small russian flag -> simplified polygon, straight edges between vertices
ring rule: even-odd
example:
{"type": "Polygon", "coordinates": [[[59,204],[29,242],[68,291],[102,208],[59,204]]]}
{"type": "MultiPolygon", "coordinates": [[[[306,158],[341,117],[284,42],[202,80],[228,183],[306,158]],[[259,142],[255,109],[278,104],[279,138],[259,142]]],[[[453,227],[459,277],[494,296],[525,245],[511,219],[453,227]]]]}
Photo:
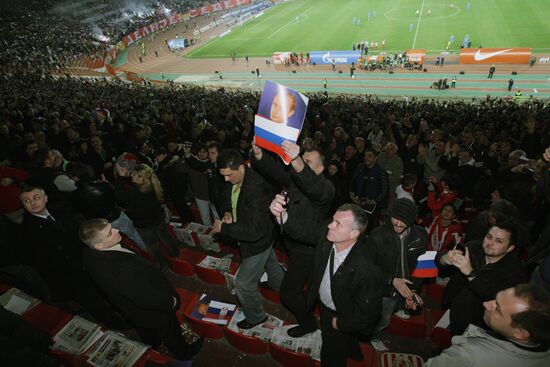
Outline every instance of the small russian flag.
{"type": "Polygon", "coordinates": [[[413,277],[420,278],[430,278],[437,277],[438,273],[438,269],[435,263],[435,258],[437,254],[437,251],[427,251],[418,257],[416,267],[412,274],[413,277]]]}

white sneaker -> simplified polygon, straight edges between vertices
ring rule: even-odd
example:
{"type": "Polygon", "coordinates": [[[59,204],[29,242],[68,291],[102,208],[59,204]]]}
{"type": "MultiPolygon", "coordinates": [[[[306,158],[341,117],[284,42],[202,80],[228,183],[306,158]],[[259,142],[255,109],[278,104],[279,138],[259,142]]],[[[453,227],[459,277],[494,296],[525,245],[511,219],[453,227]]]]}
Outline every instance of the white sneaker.
{"type": "Polygon", "coordinates": [[[396,312],[395,311],[394,315],[402,319],[409,319],[411,316],[403,310],[400,310],[396,312]]]}
{"type": "Polygon", "coordinates": [[[389,351],[389,349],[383,341],[379,339],[372,339],[371,342],[370,342],[374,349],[379,352],[389,351]]]}

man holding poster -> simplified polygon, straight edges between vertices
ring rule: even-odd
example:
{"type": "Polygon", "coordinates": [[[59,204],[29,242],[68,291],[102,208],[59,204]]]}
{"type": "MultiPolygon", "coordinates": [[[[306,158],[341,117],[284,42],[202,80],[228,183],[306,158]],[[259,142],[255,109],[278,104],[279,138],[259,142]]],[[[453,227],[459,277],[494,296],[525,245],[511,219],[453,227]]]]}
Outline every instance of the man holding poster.
{"type": "Polygon", "coordinates": [[[293,143],[297,142],[299,135],[301,131],[307,108],[308,98],[297,92],[282,85],[270,81],[266,81],[260,102],[258,113],[255,117],[255,144],[260,147],[276,153],[281,157],[286,164],[290,164],[290,159],[282,147],[283,141],[287,140],[293,143]]]}

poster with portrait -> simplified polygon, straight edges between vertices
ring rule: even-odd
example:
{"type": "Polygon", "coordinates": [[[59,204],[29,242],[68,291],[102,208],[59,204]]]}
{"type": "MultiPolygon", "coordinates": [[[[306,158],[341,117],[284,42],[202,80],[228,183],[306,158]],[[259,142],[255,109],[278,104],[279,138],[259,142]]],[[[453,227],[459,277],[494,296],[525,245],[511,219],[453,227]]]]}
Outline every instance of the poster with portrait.
{"type": "Polygon", "coordinates": [[[296,143],[300,134],[303,124],[308,104],[308,98],[296,91],[274,82],[270,81],[266,81],[262,94],[258,110],[258,112],[255,117],[255,144],[260,147],[278,154],[286,164],[290,164],[290,159],[285,153],[281,146],[283,141],[287,140],[296,143]]]}

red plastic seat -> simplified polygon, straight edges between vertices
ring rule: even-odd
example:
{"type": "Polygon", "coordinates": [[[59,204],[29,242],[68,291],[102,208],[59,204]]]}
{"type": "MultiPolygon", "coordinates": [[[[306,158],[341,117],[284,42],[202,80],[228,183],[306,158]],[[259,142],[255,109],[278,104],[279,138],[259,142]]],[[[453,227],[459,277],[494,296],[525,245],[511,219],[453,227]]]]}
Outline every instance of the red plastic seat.
{"type": "Polygon", "coordinates": [[[310,356],[306,354],[293,352],[275,344],[269,343],[269,349],[270,355],[279,363],[285,367],[314,367],[315,362],[310,356]]]}
{"type": "Polygon", "coordinates": [[[181,323],[184,317],[189,323],[191,327],[195,332],[203,337],[214,339],[222,339],[224,335],[223,330],[225,326],[199,320],[191,316],[192,313],[199,299],[200,295],[180,288],[176,288],[176,291],[180,297],[181,303],[180,307],[177,312],[177,315],[181,323]]]}
{"type": "Polygon", "coordinates": [[[156,351],[152,349],[148,349],[138,360],[133,366],[134,367],[145,367],[145,364],[149,361],[155,362],[164,365],[173,360],[173,358],[171,358],[156,351]]]}
{"type": "Polygon", "coordinates": [[[403,337],[408,338],[424,338],[426,335],[426,323],[425,312],[424,310],[418,315],[412,316],[408,319],[404,319],[400,318],[395,315],[391,316],[390,324],[388,330],[388,332],[394,335],[403,337]]]}
{"type": "Polygon", "coordinates": [[[67,313],[51,305],[44,303],[40,303],[21,316],[22,318],[29,322],[34,326],[53,335],[54,335],[67,323],[72,319],[73,315],[67,313]]]}
{"type": "Polygon", "coordinates": [[[241,334],[229,329],[230,328],[225,328],[224,331],[225,336],[228,342],[236,348],[243,352],[251,354],[255,354],[259,355],[267,353],[269,348],[267,343],[258,338],[241,334]]]}
{"type": "Polygon", "coordinates": [[[433,309],[432,312],[432,322],[433,328],[431,331],[430,339],[435,345],[439,347],[446,348],[450,346],[451,344],[452,335],[448,329],[444,327],[436,327],[437,324],[442,317],[445,313],[445,311],[438,309],[433,309]]]}
{"type": "Polygon", "coordinates": [[[138,246],[130,239],[124,235],[121,234],[121,243],[126,247],[135,253],[143,257],[153,264],[157,264],[158,263],[154,256],[150,253],[142,249],[138,246]]]}
{"type": "Polygon", "coordinates": [[[199,209],[198,208],[194,202],[189,208],[189,211],[195,223],[202,223],[202,221],[199,209]]]}
{"type": "Polygon", "coordinates": [[[195,274],[194,270],[193,265],[186,261],[181,260],[177,258],[167,257],[166,259],[171,270],[176,273],[183,276],[191,276],[195,274]]]}
{"type": "Polygon", "coordinates": [[[180,306],[176,312],[179,322],[182,323],[186,319],[184,315],[185,311],[190,308],[190,304],[195,305],[198,299],[199,299],[199,295],[197,293],[186,290],[182,288],[174,288],[179,297],[180,301],[180,306]]]}
{"type": "Polygon", "coordinates": [[[403,366],[418,367],[422,367],[424,363],[422,358],[420,356],[412,354],[397,353],[391,352],[384,352],[380,358],[381,362],[381,367],[392,367],[403,366]]]}
{"type": "Polygon", "coordinates": [[[2,294],[6,292],[7,291],[12,288],[11,286],[1,283],[0,284],[0,294],[2,294]]]}
{"type": "Polygon", "coordinates": [[[433,283],[435,284],[424,284],[422,292],[424,293],[431,299],[440,304],[442,303],[445,289],[444,285],[437,284],[433,283]]]}
{"type": "Polygon", "coordinates": [[[451,346],[452,342],[451,341],[453,336],[449,330],[445,328],[436,327],[433,330],[430,337],[431,341],[436,345],[443,348],[447,348],[451,346]]]}
{"type": "Polygon", "coordinates": [[[177,239],[177,236],[173,226],[172,225],[168,225],[167,228],[168,231],[171,236],[175,239],[177,239]]]}
{"type": "Polygon", "coordinates": [[[370,343],[360,343],[360,347],[363,354],[363,361],[356,361],[348,358],[346,366],[349,367],[373,367],[378,365],[377,362],[378,360],[376,351],[370,343]]]}
{"type": "Polygon", "coordinates": [[[182,248],[179,250],[179,254],[178,258],[181,260],[186,261],[192,264],[196,264],[201,262],[206,256],[206,254],[200,251],[190,249],[186,248],[182,248]]]}
{"type": "Polygon", "coordinates": [[[222,253],[229,253],[233,254],[234,258],[240,258],[240,252],[238,247],[229,245],[222,243],[220,243],[220,248],[222,253]]]}
{"type": "MultiPolygon", "coordinates": [[[[217,285],[225,285],[226,281],[223,272],[215,269],[206,268],[195,264],[194,267],[195,272],[200,279],[207,283],[217,285]]],[[[239,264],[232,261],[230,265],[229,273],[235,274],[238,269],[239,264]]]]}

